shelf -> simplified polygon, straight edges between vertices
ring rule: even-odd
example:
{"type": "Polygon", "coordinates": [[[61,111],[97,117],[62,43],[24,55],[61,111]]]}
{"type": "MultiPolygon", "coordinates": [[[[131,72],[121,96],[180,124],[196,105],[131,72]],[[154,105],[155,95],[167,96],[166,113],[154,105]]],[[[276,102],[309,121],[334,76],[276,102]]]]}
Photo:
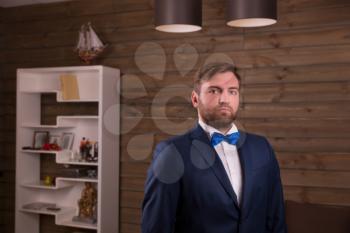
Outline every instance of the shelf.
{"type": "Polygon", "coordinates": [[[57,190],[69,188],[73,187],[73,184],[66,182],[89,182],[96,183],[99,181],[95,178],[81,177],[77,178],[71,177],[57,177],[56,180],[56,184],[55,186],[51,186],[45,185],[43,181],[41,181],[38,183],[32,182],[34,183],[27,183],[20,185],[23,187],[36,189],[51,190],[57,190]]]}
{"type": "Polygon", "coordinates": [[[62,209],[58,211],[54,211],[45,209],[36,210],[34,209],[29,209],[21,208],[20,211],[28,213],[37,214],[51,215],[56,216],[61,214],[74,213],[76,209],[72,207],[66,207],[56,206],[62,209]]]}
{"type": "Polygon", "coordinates": [[[56,67],[50,67],[30,68],[24,68],[18,69],[18,72],[23,72],[31,74],[37,75],[41,73],[57,74],[71,72],[88,72],[94,74],[101,71],[102,69],[103,68],[99,65],[92,65],[88,66],[76,66],[56,67]]]}
{"type": "Polygon", "coordinates": [[[67,100],[57,99],[57,102],[71,102],[75,103],[80,102],[100,102],[96,99],[86,99],[72,100],[67,100]]]}
{"type": "Polygon", "coordinates": [[[84,166],[97,166],[99,165],[98,162],[88,162],[70,161],[69,158],[68,160],[70,151],[69,152],[65,151],[58,151],[40,150],[21,150],[21,152],[26,153],[39,155],[40,154],[52,154],[56,156],[56,163],[59,164],[75,165],[84,166]]]}
{"type": "Polygon", "coordinates": [[[61,151],[57,151],[43,150],[23,150],[22,148],[21,152],[25,153],[36,154],[57,154],[61,151]]]}
{"type": "Polygon", "coordinates": [[[98,119],[98,116],[94,115],[80,115],[78,116],[58,116],[58,120],[69,119],[98,119]]]}
{"type": "Polygon", "coordinates": [[[96,230],[97,228],[97,223],[93,224],[79,222],[73,221],[65,221],[63,222],[58,222],[57,225],[59,225],[73,227],[88,229],[91,229],[96,230]]]}
{"type": "Polygon", "coordinates": [[[93,224],[77,222],[71,220],[67,220],[67,218],[73,218],[73,217],[76,213],[76,208],[72,207],[65,207],[57,206],[62,209],[58,211],[49,210],[45,209],[45,208],[37,210],[33,209],[29,209],[21,208],[20,211],[23,212],[30,214],[50,215],[55,217],[55,221],[57,225],[67,226],[74,227],[89,229],[97,229],[97,224],[93,224]]]}
{"type": "Polygon", "coordinates": [[[98,183],[98,180],[95,178],[82,177],[78,178],[61,177],[60,177],[56,179],[56,182],[64,181],[77,182],[87,182],[98,183]]]}
{"type": "Polygon", "coordinates": [[[98,166],[98,162],[79,162],[77,161],[75,162],[67,160],[65,161],[61,160],[59,161],[55,161],[59,164],[75,165],[84,166],[98,166]]]}
{"type": "Polygon", "coordinates": [[[39,189],[56,190],[68,188],[72,187],[72,185],[70,184],[57,182],[57,179],[56,182],[56,186],[51,186],[45,185],[43,181],[41,181],[38,183],[32,183],[22,184],[21,186],[29,188],[39,189]]]}
{"type": "Polygon", "coordinates": [[[117,221],[110,221],[110,219],[119,219],[119,175],[119,171],[120,101],[120,71],[114,68],[101,66],[81,66],[77,67],[62,67],[17,69],[16,128],[16,212],[15,233],[40,233],[40,216],[45,215],[53,216],[55,225],[78,228],[76,231],[90,230],[99,233],[117,232],[120,227],[117,221]],[[97,223],[85,222],[75,218],[79,211],[79,201],[87,191],[88,183],[92,183],[97,193],[96,201],[97,223]],[[66,115],[64,107],[59,109],[52,122],[45,122],[43,117],[47,117],[44,107],[45,95],[49,95],[53,102],[47,104],[54,106],[61,103],[73,103],[72,107],[80,103],[88,104],[92,111],[88,116],[83,109],[76,109],[72,115],[66,115]],[[37,142],[38,148],[32,148],[37,131],[49,132],[49,142],[56,141],[62,150],[44,150],[37,142]],[[88,148],[88,153],[84,152],[89,159],[93,154],[94,162],[86,162],[93,159],[80,160],[84,139],[91,141],[92,149],[88,148]],[[45,185],[44,178],[49,175],[55,176],[53,185],[45,185]],[[112,121],[114,127],[107,129],[104,124],[105,117],[112,121]],[[69,140],[63,137],[64,133],[75,136],[73,140],[69,140]],[[116,111],[108,111],[111,106],[117,106],[116,111]],[[70,85],[70,80],[74,85],[70,85]]]}
{"type": "Polygon", "coordinates": [[[56,101],[59,102],[75,102],[98,102],[100,101],[96,98],[88,98],[74,99],[64,100],[61,95],[61,91],[57,90],[53,90],[49,89],[45,90],[46,89],[26,89],[24,90],[20,90],[20,93],[27,94],[56,94],[56,101]]]}
{"type": "Polygon", "coordinates": [[[20,211],[23,212],[31,214],[35,214],[50,215],[55,217],[55,221],[57,225],[67,226],[81,228],[88,229],[92,229],[96,230],[97,228],[97,223],[91,224],[92,223],[87,223],[79,222],[71,220],[66,220],[68,219],[72,219],[76,214],[76,208],[72,207],[66,207],[56,206],[62,209],[58,211],[48,210],[44,208],[36,210],[37,209],[31,209],[21,208],[20,211]]]}
{"type": "Polygon", "coordinates": [[[41,93],[45,94],[56,93],[56,94],[60,92],[58,90],[46,89],[26,89],[24,90],[20,90],[21,93],[28,94],[41,94],[41,93]]]}
{"type": "Polygon", "coordinates": [[[30,124],[26,124],[21,126],[25,128],[42,129],[64,129],[75,128],[75,126],[73,125],[64,125],[66,126],[58,125],[40,125],[30,124]]]}

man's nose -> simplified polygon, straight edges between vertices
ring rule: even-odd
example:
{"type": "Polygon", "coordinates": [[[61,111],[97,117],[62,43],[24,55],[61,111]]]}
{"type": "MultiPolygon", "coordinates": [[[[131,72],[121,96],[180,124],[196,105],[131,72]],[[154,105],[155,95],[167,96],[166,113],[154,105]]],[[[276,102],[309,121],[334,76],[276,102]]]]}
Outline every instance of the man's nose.
{"type": "Polygon", "coordinates": [[[220,96],[219,101],[221,103],[228,103],[229,101],[229,96],[227,92],[223,91],[220,96]]]}

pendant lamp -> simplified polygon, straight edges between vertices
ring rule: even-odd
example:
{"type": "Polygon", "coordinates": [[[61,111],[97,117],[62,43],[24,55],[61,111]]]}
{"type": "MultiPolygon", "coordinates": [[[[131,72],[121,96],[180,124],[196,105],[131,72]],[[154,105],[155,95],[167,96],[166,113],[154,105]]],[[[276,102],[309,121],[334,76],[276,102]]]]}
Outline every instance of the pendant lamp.
{"type": "Polygon", "coordinates": [[[228,0],[227,15],[227,25],[233,27],[258,27],[271,25],[277,22],[277,0],[228,0]]]}
{"type": "Polygon", "coordinates": [[[202,0],[155,0],[155,25],[157,30],[165,32],[180,33],[193,32],[201,30],[202,26],[202,0]]]}

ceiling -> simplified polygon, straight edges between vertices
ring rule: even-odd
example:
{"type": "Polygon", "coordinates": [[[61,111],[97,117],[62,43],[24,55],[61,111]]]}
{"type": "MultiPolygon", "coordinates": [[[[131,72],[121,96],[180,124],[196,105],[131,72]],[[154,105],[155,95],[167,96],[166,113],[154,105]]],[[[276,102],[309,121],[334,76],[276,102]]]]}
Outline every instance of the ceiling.
{"type": "Polygon", "coordinates": [[[0,0],[0,7],[11,7],[27,5],[41,4],[46,3],[61,2],[68,1],[70,0],[0,0]]]}

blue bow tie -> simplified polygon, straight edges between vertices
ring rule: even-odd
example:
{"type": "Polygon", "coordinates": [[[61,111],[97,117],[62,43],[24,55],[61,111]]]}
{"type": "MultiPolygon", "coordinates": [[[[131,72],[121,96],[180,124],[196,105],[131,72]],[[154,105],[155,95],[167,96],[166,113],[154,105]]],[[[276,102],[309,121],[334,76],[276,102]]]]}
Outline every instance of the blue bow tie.
{"type": "Polygon", "coordinates": [[[211,142],[212,146],[215,146],[222,142],[223,140],[229,143],[229,144],[236,145],[236,144],[238,140],[240,135],[239,132],[236,132],[228,135],[224,135],[214,132],[211,138],[211,142]]]}

